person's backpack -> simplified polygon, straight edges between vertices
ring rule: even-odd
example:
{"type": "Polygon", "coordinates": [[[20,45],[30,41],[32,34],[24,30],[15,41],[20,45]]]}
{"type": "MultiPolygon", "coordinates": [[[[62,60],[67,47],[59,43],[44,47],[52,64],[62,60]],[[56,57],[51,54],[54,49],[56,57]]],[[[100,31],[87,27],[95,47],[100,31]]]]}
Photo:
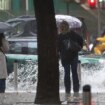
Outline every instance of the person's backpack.
{"type": "Polygon", "coordinates": [[[70,51],[72,51],[75,52],[73,51],[77,52],[81,50],[81,48],[76,41],[71,40],[73,39],[67,38],[69,39],[64,39],[63,42],[63,44],[65,48],[65,50],[70,51]]]}

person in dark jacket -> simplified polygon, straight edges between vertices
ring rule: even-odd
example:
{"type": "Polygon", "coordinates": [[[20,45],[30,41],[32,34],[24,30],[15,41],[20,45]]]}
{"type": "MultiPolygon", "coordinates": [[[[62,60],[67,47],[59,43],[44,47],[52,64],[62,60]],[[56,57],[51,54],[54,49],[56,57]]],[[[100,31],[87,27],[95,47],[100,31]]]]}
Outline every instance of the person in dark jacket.
{"type": "Polygon", "coordinates": [[[75,32],[71,30],[70,31],[69,25],[66,21],[62,21],[59,26],[58,32],[59,30],[58,43],[59,53],[61,60],[62,65],[64,68],[64,81],[66,96],[67,98],[71,96],[71,84],[70,73],[70,69],[72,73],[73,85],[74,96],[77,97],[79,96],[79,80],[77,72],[78,60],[78,52],[82,49],[83,45],[83,39],[80,35],[75,32]],[[65,49],[64,42],[65,41],[68,39],[69,39],[69,38],[75,42],[79,43],[78,44],[79,50],[76,50],[76,47],[74,47],[74,50],[69,50],[69,51],[65,49]],[[70,68],[71,66],[71,70],[70,68]]]}

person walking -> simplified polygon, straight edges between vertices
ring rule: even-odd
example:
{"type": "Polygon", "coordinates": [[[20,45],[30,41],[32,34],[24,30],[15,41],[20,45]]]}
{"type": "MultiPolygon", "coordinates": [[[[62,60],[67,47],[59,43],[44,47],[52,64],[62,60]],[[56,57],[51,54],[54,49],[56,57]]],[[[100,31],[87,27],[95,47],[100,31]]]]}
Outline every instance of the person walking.
{"type": "MultiPolygon", "coordinates": [[[[80,35],[73,31],[69,28],[69,24],[65,21],[62,21],[59,26],[58,31],[59,31],[58,42],[59,55],[61,59],[62,66],[64,67],[64,79],[65,91],[67,100],[69,100],[71,96],[71,84],[70,73],[70,69],[72,73],[73,87],[74,97],[78,97],[79,95],[79,80],[77,72],[78,60],[78,52],[82,49],[83,45],[83,39],[80,35]],[[71,50],[67,50],[67,47],[66,49],[65,44],[69,43],[68,42],[69,39],[72,42],[73,40],[76,44],[77,42],[77,46],[73,46],[73,49],[71,50]]],[[[72,45],[72,43],[70,44],[72,45]]]]}

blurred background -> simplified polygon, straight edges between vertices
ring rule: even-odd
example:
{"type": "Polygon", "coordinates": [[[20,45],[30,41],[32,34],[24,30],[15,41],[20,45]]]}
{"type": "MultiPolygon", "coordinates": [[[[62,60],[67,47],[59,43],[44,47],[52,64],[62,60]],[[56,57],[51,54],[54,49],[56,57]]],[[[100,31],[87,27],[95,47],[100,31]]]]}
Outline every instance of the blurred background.
{"type": "MultiPolygon", "coordinates": [[[[82,17],[83,18],[85,23],[86,23],[88,31],[89,32],[91,41],[93,41],[96,36],[98,35],[105,24],[104,18],[105,16],[105,0],[53,0],[54,2],[55,13],[58,14],[63,14],[70,15],[78,17],[82,17]]],[[[0,0],[0,21],[4,21],[8,19],[23,15],[34,15],[33,0],[0,0]]]]}

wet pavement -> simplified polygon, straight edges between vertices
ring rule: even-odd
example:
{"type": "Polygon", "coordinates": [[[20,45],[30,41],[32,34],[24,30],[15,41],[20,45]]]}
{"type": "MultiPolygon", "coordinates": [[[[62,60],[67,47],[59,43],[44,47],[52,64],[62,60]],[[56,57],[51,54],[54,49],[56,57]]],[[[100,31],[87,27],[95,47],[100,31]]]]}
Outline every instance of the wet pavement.
{"type": "MultiPolygon", "coordinates": [[[[3,97],[5,98],[1,99],[0,100],[1,101],[2,99],[2,103],[0,102],[0,105],[35,105],[37,104],[34,104],[35,94],[34,92],[12,92],[12,93],[10,92],[6,92],[4,96],[3,97]]],[[[105,93],[92,93],[92,103],[91,101],[92,104],[90,105],[105,105],[105,93]]],[[[83,104],[80,100],[80,103],[73,103],[75,102],[67,103],[65,100],[65,94],[64,93],[60,93],[60,100],[62,101],[62,105],[83,105],[83,104]]],[[[80,92],[80,97],[82,97],[82,95],[80,92]]],[[[52,104],[55,105],[57,104],[52,104]]]]}

